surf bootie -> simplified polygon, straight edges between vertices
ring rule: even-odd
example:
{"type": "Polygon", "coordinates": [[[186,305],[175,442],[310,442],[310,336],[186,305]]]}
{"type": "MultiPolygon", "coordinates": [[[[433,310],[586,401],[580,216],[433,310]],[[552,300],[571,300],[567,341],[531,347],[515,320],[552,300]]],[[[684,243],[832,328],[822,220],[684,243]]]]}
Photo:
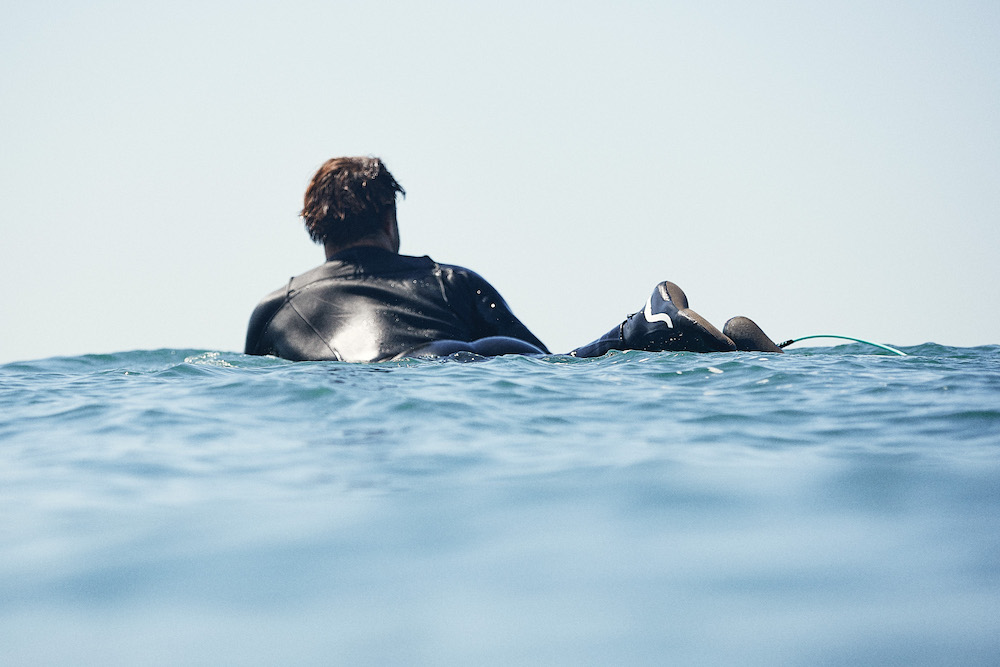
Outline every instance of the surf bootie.
{"type": "Polygon", "coordinates": [[[735,344],[709,322],[688,307],[687,297],[680,287],[668,281],[663,281],[654,288],[643,310],[630,316],[622,325],[622,336],[629,349],[639,349],[649,351],[680,351],[709,352],[732,351],[736,349],[735,344]]]}
{"type": "Polygon", "coordinates": [[[725,323],[723,333],[735,343],[737,350],[743,351],[784,352],[781,348],[764,333],[757,324],[748,318],[741,316],[736,316],[725,323]]]}
{"type": "Polygon", "coordinates": [[[613,349],[620,350],[715,352],[737,350],[736,345],[710,323],[688,307],[687,297],[680,287],[670,281],[663,281],[655,287],[642,310],[631,315],[617,327],[597,340],[573,351],[571,355],[581,357],[600,356],[613,349]]]}

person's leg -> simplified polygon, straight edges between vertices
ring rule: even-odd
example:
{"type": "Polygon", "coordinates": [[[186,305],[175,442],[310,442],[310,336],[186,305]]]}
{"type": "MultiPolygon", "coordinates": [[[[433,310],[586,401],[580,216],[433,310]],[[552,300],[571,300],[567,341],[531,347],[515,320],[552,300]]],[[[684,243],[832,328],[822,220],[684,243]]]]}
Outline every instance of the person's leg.
{"type": "Polygon", "coordinates": [[[613,349],[622,350],[715,352],[736,350],[735,344],[704,318],[688,307],[687,297],[680,286],[665,280],[656,286],[643,309],[629,316],[623,323],[594,342],[571,351],[571,355],[581,357],[600,356],[613,349]]]}
{"type": "Polygon", "coordinates": [[[602,356],[611,350],[622,350],[627,349],[624,342],[621,331],[624,323],[622,323],[604,335],[592,342],[572,350],[569,354],[576,357],[585,358],[598,357],[602,356]]]}
{"type": "Polygon", "coordinates": [[[743,351],[784,352],[781,348],[764,333],[757,324],[748,318],[742,316],[738,316],[728,320],[723,329],[724,334],[735,343],[737,350],[743,351]]]}
{"type": "Polygon", "coordinates": [[[686,295],[680,287],[668,280],[657,285],[650,296],[643,311],[630,316],[623,326],[623,337],[630,349],[639,349],[651,351],[680,351],[709,352],[732,351],[736,349],[735,344],[703,317],[689,308],[686,295]]]}
{"type": "Polygon", "coordinates": [[[665,280],[656,286],[642,310],[630,316],[617,327],[598,339],[571,352],[572,356],[585,357],[601,356],[611,350],[623,350],[717,352],[743,349],[765,351],[781,351],[754,323],[746,318],[731,319],[733,332],[740,338],[739,342],[718,329],[696,312],[689,308],[686,295],[680,287],[665,280]]]}

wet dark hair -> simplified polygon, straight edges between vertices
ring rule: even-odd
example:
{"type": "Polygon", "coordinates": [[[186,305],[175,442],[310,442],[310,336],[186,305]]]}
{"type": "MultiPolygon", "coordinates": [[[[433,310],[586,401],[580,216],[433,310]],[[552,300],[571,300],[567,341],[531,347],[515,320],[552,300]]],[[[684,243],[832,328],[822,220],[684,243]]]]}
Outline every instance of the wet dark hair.
{"type": "Polygon", "coordinates": [[[396,192],[405,195],[405,191],[396,181],[378,157],[339,157],[326,161],[315,174],[305,193],[304,206],[300,214],[311,238],[317,243],[345,246],[375,234],[383,228],[386,211],[394,210],[396,192]]]}

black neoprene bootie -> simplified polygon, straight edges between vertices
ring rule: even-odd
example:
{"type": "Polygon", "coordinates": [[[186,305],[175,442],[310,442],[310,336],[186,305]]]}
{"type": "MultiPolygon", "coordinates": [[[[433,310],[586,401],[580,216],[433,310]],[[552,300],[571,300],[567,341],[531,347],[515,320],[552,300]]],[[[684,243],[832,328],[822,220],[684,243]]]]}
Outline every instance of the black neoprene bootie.
{"type": "Polygon", "coordinates": [[[763,332],[757,324],[748,318],[741,316],[736,316],[725,323],[723,330],[724,334],[734,342],[739,351],[757,351],[779,353],[784,351],[763,332]]]}
{"type": "Polygon", "coordinates": [[[621,334],[625,349],[634,349],[650,351],[682,351],[705,352],[732,351],[737,348],[732,341],[710,323],[688,307],[687,297],[680,287],[670,281],[663,281],[654,288],[643,310],[632,315],[622,324],[621,334]]]}
{"type": "Polygon", "coordinates": [[[707,352],[735,351],[736,345],[706,320],[688,307],[687,297],[680,287],[670,281],[663,281],[654,288],[643,309],[631,315],[617,327],[598,339],[571,352],[572,356],[585,357],[601,356],[611,350],[680,351],[707,352]]]}

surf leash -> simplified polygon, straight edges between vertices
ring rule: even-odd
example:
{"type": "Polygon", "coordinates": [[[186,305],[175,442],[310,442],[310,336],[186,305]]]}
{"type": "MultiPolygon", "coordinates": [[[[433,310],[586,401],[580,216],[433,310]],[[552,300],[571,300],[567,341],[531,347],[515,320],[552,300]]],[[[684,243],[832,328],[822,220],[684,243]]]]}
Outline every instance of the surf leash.
{"type": "Polygon", "coordinates": [[[836,335],[827,335],[812,335],[788,340],[778,344],[778,347],[784,348],[804,340],[820,338],[842,339],[869,345],[894,353],[901,356],[908,356],[907,354],[897,349],[890,346],[874,342],[852,337],[836,335]]]}

